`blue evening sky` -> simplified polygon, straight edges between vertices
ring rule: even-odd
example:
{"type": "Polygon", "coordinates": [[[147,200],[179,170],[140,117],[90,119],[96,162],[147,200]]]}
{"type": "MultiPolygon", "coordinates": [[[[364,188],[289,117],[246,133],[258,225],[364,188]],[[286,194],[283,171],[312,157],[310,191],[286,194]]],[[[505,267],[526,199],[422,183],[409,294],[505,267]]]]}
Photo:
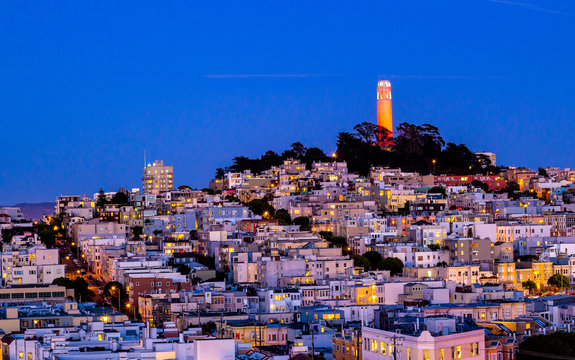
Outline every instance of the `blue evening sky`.
{"type": "Polygon", "coordinates": [[[360,121],[376,121],[376,82],[382,78],[392,80],[394,122],[434,123],[446,140],[467,144],[473,151],[494,151],[500,164],[531,167],[544,166],[575,167],[570,141],[575,131],[575,1],[509,0],[275,1],[138,1],[0,1],[0,204],[54,200],[60,194],[92,194],[102,187],[108,192],[121,187],[140,187],[144,150],[150,160],[161,159],[174,166],[175,184],[206,187],[216,168],[228,165],[236,155],[256,156],[269,149],[280,152],[296,141],[332,152],[338,131],[347,131],[360,121]]]}

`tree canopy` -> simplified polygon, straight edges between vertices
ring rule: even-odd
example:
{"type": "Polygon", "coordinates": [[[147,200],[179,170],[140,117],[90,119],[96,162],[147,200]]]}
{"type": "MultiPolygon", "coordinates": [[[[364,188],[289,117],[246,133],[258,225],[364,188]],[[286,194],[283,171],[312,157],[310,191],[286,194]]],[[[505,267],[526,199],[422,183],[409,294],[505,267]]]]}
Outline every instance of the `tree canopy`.
{"type": "Polygon", "coordinates": [[[301,230],[303,231],[307,231],[309,230],[310,222],[310,218],[307,216],[300,216],[293,219],[293,223],[296,225],[299,225],[301,230]]]}
{"type": "Polygon", "coordinates": [[[522,287],[530,292],[536,291],[538,287],[537,288],[537,284],[533,281],[529,279],[521,283],[522,287]]]}
{"type": "Polygon", "coordinates": [[[123,302],[127,300],[127,293],[123,285],[120,283],[116,281],[113,281],[106,283],[103,290],[104,294],[104,296],[109,297],[116,300],[117,301],[119,295],[121,297],[121,301],[123,302]]]}
{"type": "Polygon", "coordinates": [[[376,270],[379,263],[382,259],[382,255],[375,251],[369,251],[363,254],[363,256],[370,262],[372,270],[376,270]]]}
{"type": "MultiPolygon", "coordinates": [[[[415,171],[421,174],[440,173],[459,175],[473,173],[485,174],[498,172],[498,168],[490,165],[489,161],[485,156],[476,154],[469,150],[466,145],[447,142],[443,139],[437,127],[429,124],[418,125],[406,123],[401,123],[396,127],[395,136],[391,137],[388,130],[378,125],[367,122],[362,122],[354,127],[352,132],[340,132],[337,137],[337,146],[336,157],[337,161],[346,161],[350,172],[357,173],[364,176],[368,174],[370,167],[375,166],[399,167],[405,171],[415,171]]],[[[248,169],[255,173],[259,173],[272,167],[280,165],[285,160],[289,158],[299,159],[309,167],[313,161],[333,161],[334,159],[324,153],[321,149],[314,147],[307,147],[300,142],[295,142],[286,150],[279,154],[271,150],[266,152],[258,158],[253,159],[243,156],[234,157],[232,165],[228,168],[217,170],[216,177],[223,178],[223,172],[228,170],[240,172],[248,169]]]]}
{"type": "Polygon", "coordinates": [[[484,191],[485,192],[489,192],[489,185],[485,183],[475,179],[473,181],[472,179],[471,185],[476,188],[478,188],[484,191]]]}
{"type": "Polygon", "coordinates": [[[555,274],[548,278],[548,285],[555,286],[561,289],[565,288],[569,288],[571,285],[568,277],[565,276],[561,274],[555,274]]]}
{"type": "Polygon", "coordinates": [[[269,219],[274,218],[276,212],[274,207],[268,203],[266,197],[261,199],[255,199],[250,201],[247,205],[252,212],[257,215],[263,216],[265,218],[269,219]]]}
{"type": "Polygon", "coordinates": [[[64,277],[60,277],[53,280],[52,284],[63,286],[69,289],[74,289],[74,296],[75,300],[84,302],[88,302],[94,299],[95,295],[89,288],[88,282],[82,277],[78,277],[73,280],[64,277]]]}
{"type": "Polygon", "coordinates": [[[117,191],[119,192],[116,192],[110,201],[110,203],[118,205],[127,205],[129,202],[129,198],[127,193],[122,191],[117,191]]]}
{"type": "Polygon", "coordinates": [[[41,241],[49,248],[53,248],[55,244],[56,240],[56,231],[54,231],[54,227],[59,230],[61,228],[57,226],[53,227],[51,224],[40,223],[33,225],[41,241]]]}
{"type": "Polygon", "coordinates": [[[445,187],[441,186],[432,186],[428,191],[428,193],[434,193],[443,194],[441,195],[445,198],[447,198],[447,191],[445,187]]]}
{"type": "Polygon", "coordinates": [[[351,257],[354,261],[354,266],[361,267],[365,269],[363,270],[368,270],[371,268],[371,264],[367,258],[361,255],[357,254],[355,254],[351,255],[351,257]]]}
{"type": "Polygon", "coordinates": [[[245,170],[250,170],[254,173],[260,173],[265,170],[269,169],[274,166],[278,166],[282,164],[284,160],[291,158],[298,159],[309,167],[311,167],[312,162],[325,161],[329,160],[329,158],[321,149],[314,147],[307,148],[302,144],[298,142],[292,144],[290,149],[286,150],[280,155],[271,150],[267,151],[258,158],[253,159],[243,156],[238,156],[233,159],[233,163],[228,169],[218,169],[216,173],[217,177],[222,178],[223,176],[222,171],[228,170],[230,171],[241,172],[245,170]]]}
{"type": "Polygon", "coordinates": [[[105,193],[103,189],[101,187],[96,198],[96,203],[97,207],[103,207],[106,203],[107,205],[108,201],[105,193]]]}
{"type": "Polygon", "coordinates": [[[389,270],[392,276],[393,275],[397,275],[402,273],[404,265],[402,261],[397,258],[389,257],[382,260],[378,263],[378,269],[381,270],[389,270]]]}
{"type": "Polygon", "coordinates": [[[191,270],[191,269],[188,265],[184,264],[181,264],[177,266],[177,270],[180,274],[185,275],[186,275],[190,274],[191,270]]]}
{"type": "Polygon", "coordinates": [[[275,212],[274,219],[280,220],[279,221],[280,225],[290,225],[292,222],[291,217],[288,211],[284,209],[279,209],[275,212]]]}
{"type": "Polygon", "coordinates": [[[560,331],[547,335],[538,335],[529,337],[519,345],[519,352],[517,358],[519,360],[529,360],[553,358],[553,355],[557,355],[571,358],[575,357],[575,333],[571,332],[561,332],[560,331]]]}

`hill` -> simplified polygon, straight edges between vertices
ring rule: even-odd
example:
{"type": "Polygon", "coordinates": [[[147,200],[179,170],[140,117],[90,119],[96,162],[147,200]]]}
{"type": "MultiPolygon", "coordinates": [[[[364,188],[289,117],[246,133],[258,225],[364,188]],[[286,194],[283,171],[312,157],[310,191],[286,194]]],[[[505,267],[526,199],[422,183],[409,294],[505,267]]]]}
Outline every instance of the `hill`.
{"type": "Polygon", "coordinates": [[[13,205],[22,209],[23,214],[26,219],[36,220],[40,220],[44,215],[48,215],[52,214],[54,209],[55,203],[49,202],[44,202],[40,203],[21,203],[13,205]]]}
{"type": "Polygon", "coordinates": [[[499,174],[500,169],[492,165],[487,157],[475,154],[464,145],[445,141],[440,134],[438,128],[429,124],[417,125],[403,123],[396,127],[395,137],[391,137],[387,130],[375,124],[364,122],[355,126],[352,132],[342,132],[338,134],[337,143],[337,151],[332,154],[325,154],[321,149],[313,147],[307,148],[300,142],[293,143],[290,148],[279,154],[273,151],[268,151],[255,160],[242,156],[234,157],[232,165],[224,169],[217,169],[216,177],[221,178],[225,172],[230,171],[240,172],[248,169],[255,173],[259,173],[274,166],[282,165],[283,161],[289,158],[299,159],[309,167],[313,161],[346,161],[349,171],[366,176],[371,166],[382,166],[396,168],[400,168],[404,171],[431,174],[461,175],[466,174],[499,174]]]}

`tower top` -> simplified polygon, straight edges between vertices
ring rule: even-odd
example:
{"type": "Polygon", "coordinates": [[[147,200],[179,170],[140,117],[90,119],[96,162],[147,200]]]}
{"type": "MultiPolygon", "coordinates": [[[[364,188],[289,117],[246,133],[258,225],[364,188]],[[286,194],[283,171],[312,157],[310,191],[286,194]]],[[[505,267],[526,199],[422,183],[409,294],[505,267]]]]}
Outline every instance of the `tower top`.
{"type": "Polygon", "coordinates": [[[391,86],[390,81],[386,80],[383,80],[378,82],[377,93],[377,100],[391,100],[391,86]]]}
{"type": "Polygon", "coordinates": [[[390,81],[387,80],[383,80],[378,82],[378,87],[391,87],[390,81]]]}

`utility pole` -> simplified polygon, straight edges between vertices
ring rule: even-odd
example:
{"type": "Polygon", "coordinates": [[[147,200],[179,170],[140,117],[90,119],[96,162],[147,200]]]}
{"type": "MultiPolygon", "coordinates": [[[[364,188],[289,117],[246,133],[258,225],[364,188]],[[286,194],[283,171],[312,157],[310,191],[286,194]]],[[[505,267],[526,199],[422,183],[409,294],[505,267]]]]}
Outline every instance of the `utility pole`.
{"type": "Polygon", "coordinates": [[[223,312],[221,312],[220,317],[220,337],[223,338],[224,336],[223,318],[223,312]]]}
{"type": "Polygon", "coordinates": [[[253,335],[254,343],[254,347],[256,347],[258,346],[257,339],[257,330],[258,332],[257,326],[257,322],[258,321],[254,320],[254,330],[253,335]]]}
{"type": "Polygon", "coordinates": [[[360,360],[360,342],[361,332],[361,328],[358,328],[356,331],[356,350],[357,360],[360,360]]]}
{"type": "Polygon", "coordinates": [[[259,313],[258,315],[258,322],[259,334],[260,350],[263,345],[262,329],[263,325],[260,321],[259,318],[259,313]]]}
{"type": "Polygon", "coordinates": [[[392,355],[393,353],[393,359],[396,360],[398,359],[399,352],[397,348],[398,345],[402,345],[397,341],[403,339],[403,337],[395,335],[394,334],[391,338],[393,342],[393,350],[392,355]]]}
{"type": "Polygon", "coordinates": [[[182,324],[181,326],[182,332],[186,326],[186,313],[188,310],[188,298],[186,293],[184,293],[185,295],[184,299],[185,303],[184,311],[182,311],[182,315],[181,320],[182,318],[182,324]]]}
{"type": "Polygon", "coordinates": [[[198,325],[201,329],[201,313],[200,302],[198,301],[196,309],[197,309],[198,317],[198,325]]]}
{"type": "Polygon", "coordinates": [[[310,326],[310,329],[312,337],[312,360],[315,360],[315,348],[314,337],[314,333],[313,326],[310,326]]]}

